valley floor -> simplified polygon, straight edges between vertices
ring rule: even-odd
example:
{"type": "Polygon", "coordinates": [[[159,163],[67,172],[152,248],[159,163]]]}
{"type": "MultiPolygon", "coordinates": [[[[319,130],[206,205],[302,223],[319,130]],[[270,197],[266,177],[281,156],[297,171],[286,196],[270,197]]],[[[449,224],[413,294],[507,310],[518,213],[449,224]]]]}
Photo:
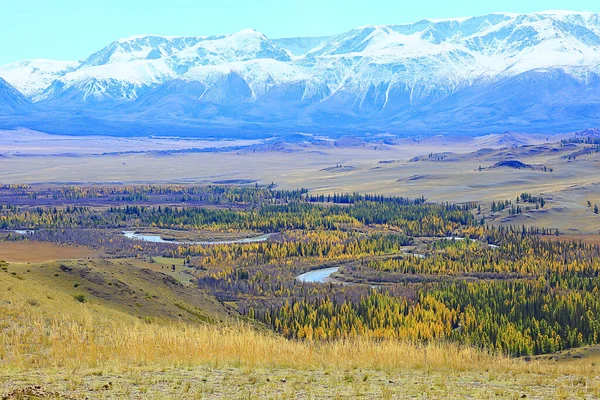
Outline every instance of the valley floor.
{"type": "Polygon", "coordinates": [[[566,135],[548,136],[511,134],[482,136],[478,138],[436,137],[422,140],[402,139],[389,143],[343,139],[317,144],[278,144],[224,141],[209,142],[163,139],[138,139],[66,137],[27,132],[19,143],[14,143],[15,132],[4,132],[0,138],[0,182],[46,185],[73,184],[248,184],[266,185],[273,183],[280,189],[308,188],[313,194],[354,191],[411,197],[423,196],[430,202],[488,202],[511,199],[525,192],[543,196],[548,202],[547,209],[508,218],[506,214],[498,223],[555,228],[566,234],[598,234],[598,221],[586,202],[600,203],[600,183],[597,172],[600,155],[589,145],[581,143],[561,143],[566,135]],[[517,160],[533,168],[494,167],[499,161],[517,160]],[[192,152],[191,148],[223,147],[242,146],[238,149],[214,152],[192,152]]]}
{"type": "MultiPolygon", "coordinates": [[[[535,357],[511,358],[445,342],[424,344],[368,339],[315,342],[283,339],[265,326],[239,314],[231,300],[219,300],[208,291],[198,290],[184,258],[167,258],[155,255],[109,256],[81,246],[21,240],[0,242],[0,259],[8,262],[0,270],[0,399],[51,398],[143,398],[158,399],[181,398],[305,399],[336,398],[392,399],[399,398],[526,398],[541,399],[600,398],[600,346],[535,357]]],[[[1,182],[33,182],[47,185],[58,182],[137,182],[144,181],[212,183],[231,180],[279,184],[280,188],[308,187],[316,194],[362,190],[415,197],[423,195],[430,201],[482,201],[483,205],[476,216],[495,226],[508,224],[560,228],[561,236],[543,236],[548,240],[584,238],[588,243],[598,243],[599,220],[590,204],[600,203],[600,184],[597,173],[598,153],[590,153],[574,161],[563,158],[577,149],[552,150],[554,145],[532,149],[511,149],[513,156],[533,165],[545,165],[555,171],[488,169],[502,154],[461,153],[446,161],[434,155],[415,161],[407,159],[417,150],[358,148],[328,149],[291,156],[283,152],[156,155],[7,157],[0,159],[1,182]],[[516,215],[490,210],[491,201],[514,198],[525,191],[544,197],[547,206],[516,215]]],[[[176,240],[244,237],[246,232],[195,233],[144,228],[140,232],[167,234],[176,240]]],[[[418,255],[424,239],[418,238],[411,251],[418,255]]],[[[485,241],[477,245],[491,252],[485,241]]],[[[109,236],[116,241],[122,235],[109,236]]]]}
{"type": "Polygon", "coordinates": [[[577,398],[588,399],[600,397],[600,378],[591,368],[588,374],[563,374],[559,366],[550,371],[521,373],[494,369],[479,372],[441,369],[406,369],[398,368],[387,370],[341,369],[332,364],[331,368],[302,370],[282,368],[247,368],[203,365],[189,368],[158,367],[132,368],[126,370],[106,371],[101,369],[83,370],[45,370],[11,374],[5,371],[0,374],[0,390],[7,399],[17,399],[19,394],[38,385],[40,394],[68,398],[99,398],[103,399],[136,398],[163,399],[170,398],[213,399],[381,399],[416,398],[444,399],[482,399],[491,398],[566,399],[577,398]]]}

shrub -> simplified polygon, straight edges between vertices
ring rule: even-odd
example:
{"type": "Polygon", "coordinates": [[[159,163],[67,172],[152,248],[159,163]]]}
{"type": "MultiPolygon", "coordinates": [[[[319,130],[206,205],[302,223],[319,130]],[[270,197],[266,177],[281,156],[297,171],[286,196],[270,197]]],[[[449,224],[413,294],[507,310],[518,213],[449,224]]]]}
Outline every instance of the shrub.
{"type": "Polygon", "coordinates": [[[82,294],[78,294],[73,296],[74,299],[81,303],[85,303],[87,301],[84,295],[82,294]]]}

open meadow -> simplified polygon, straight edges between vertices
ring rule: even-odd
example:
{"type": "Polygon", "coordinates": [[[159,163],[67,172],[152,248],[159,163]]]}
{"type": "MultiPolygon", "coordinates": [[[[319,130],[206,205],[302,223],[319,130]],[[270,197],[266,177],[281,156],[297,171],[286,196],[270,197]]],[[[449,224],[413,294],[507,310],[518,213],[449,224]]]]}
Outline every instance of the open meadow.
{"type": "Polygon", "coordinates": [[[555,228],[511,226],[507,221],[557,206],[553,197],[522,193],[510,203],[468,201],[460,204],[440,204],[418,198],[276,189],[272,186],[116,185],[61,186],[24,184],[0,187],[0,227],[0,395],[7,399],[40,398],[436,398],[594,398],[600,396],[600,327],[597,296],[600,247],[596,235],[556,234],[555,228]]]}
{"type": "MultiPolygon", "coordinates": [[[[279,144],[259,143],[221,152],[157,151],[154,146],[142,141],[133,153],[91,154],[74,145],[77,150],[67,155],[55,149],[53,144],[37,147],[28,154],[9,154],[0,158],[0,183],[59,184],[226,184],[267,185],[274,183],[280,189],[308,188],[312,193],[356,192],[424,198],[433,202],[458,202],[475,201],[483,203],[514,198],[524,192],[544,196],[548,201],[548,209],[513,218],[509,223],[557,228],[562,232],[572,234],[596,234],[600,229],[586,202],[600,203],[600,182],[597,176],[600,154],[591,150],[590,145],[579,143],[562,143],[566,136],[551,136],[506,134],[474,138],[435,137],[424,140],[373,141],[345,140],[313,143],[279,144]],[[495,165],[504,160],[516,160],[530,167],[518,169],[495,165]]],[[[170,146],[167,139],[154,141],[170,146]]],[[[73,144],[84,139],[68,138],[73,144]]],[[[114,139],[114,147],[118,148],[120,139],[114,139]]],[[[110,139],[103,145],[112,146],[110,139]]]]}

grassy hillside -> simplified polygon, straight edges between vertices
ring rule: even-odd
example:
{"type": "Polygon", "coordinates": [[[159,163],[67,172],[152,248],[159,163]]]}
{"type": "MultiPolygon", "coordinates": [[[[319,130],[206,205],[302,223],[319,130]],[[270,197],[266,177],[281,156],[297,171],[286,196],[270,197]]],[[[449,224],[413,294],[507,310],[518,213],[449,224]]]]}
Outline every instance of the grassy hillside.
{"type": "MultiPolygon", "coordinates": [[[[177,322],[197,323],[202,322],[220,322],[230,319],[238,314],[220,303],[210,295],[196,288],[189,282],[190,276],[185,273],[181,260],[154,259],[152,263],[139,259],[92,259],[88,260],[62,260],[38,264],[12,263],[5,267],[0,276],[2,287],[6,286],[6,295],[17,293],[23,296],[28,295],[27,301],[36,305],[32,310],[39,309],[52,313],[82,305],[93,316],[105,316],[117,321],[126,315],[128,321],[133,320],[163,324],[177,322]]],[[[23,310],[27,315],[29,310],[23,310]]]]}
{"type": "Polygon", "coordinates": [[[592,352],[582,353],[583,358],[561,357],[559,361],[545,359],[515,360],[448,343],[420,345],[396,341],[375,342],[364,339],[320,343],[290,341],[232,318],[229,310],[207,295],[185,286],[165,274],[145,268],[141,260],[60,261],[36,265],[10,264],[0,274],[0,392],[13,399],[31,395],[80,398],[214,398],[389,398],[427,396],[434,398],[487,397],[591,398],[600,396],[600,382],[597,364],[600,358],[592,352]]]}

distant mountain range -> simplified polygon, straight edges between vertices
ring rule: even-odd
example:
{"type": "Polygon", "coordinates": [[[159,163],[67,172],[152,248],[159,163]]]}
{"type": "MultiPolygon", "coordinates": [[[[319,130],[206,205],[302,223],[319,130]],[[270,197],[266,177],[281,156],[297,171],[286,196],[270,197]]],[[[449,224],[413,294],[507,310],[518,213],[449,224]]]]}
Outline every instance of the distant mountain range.
{"type": "Polygon", "coordinates": [[[600,14],[556,11],[531,14],[493,14],[470,18],[443,20],[423,20],[412,24],[362,27],[331,37],[271,39],[252,29],[233,34],[207,37],[138,36],[116,41],[85,59],[71,62],[44,60],[30,60],[0,66],[0,128],[25,127],[53,133],[127,135],[187,135],[211,137],[253,137],[300,132],[320,133],[331,136],[388,132],[398,135],[423,135],[448,132],[475,135],[505,131],[540,132],[561,132],[600,126],[600,14]]]}

